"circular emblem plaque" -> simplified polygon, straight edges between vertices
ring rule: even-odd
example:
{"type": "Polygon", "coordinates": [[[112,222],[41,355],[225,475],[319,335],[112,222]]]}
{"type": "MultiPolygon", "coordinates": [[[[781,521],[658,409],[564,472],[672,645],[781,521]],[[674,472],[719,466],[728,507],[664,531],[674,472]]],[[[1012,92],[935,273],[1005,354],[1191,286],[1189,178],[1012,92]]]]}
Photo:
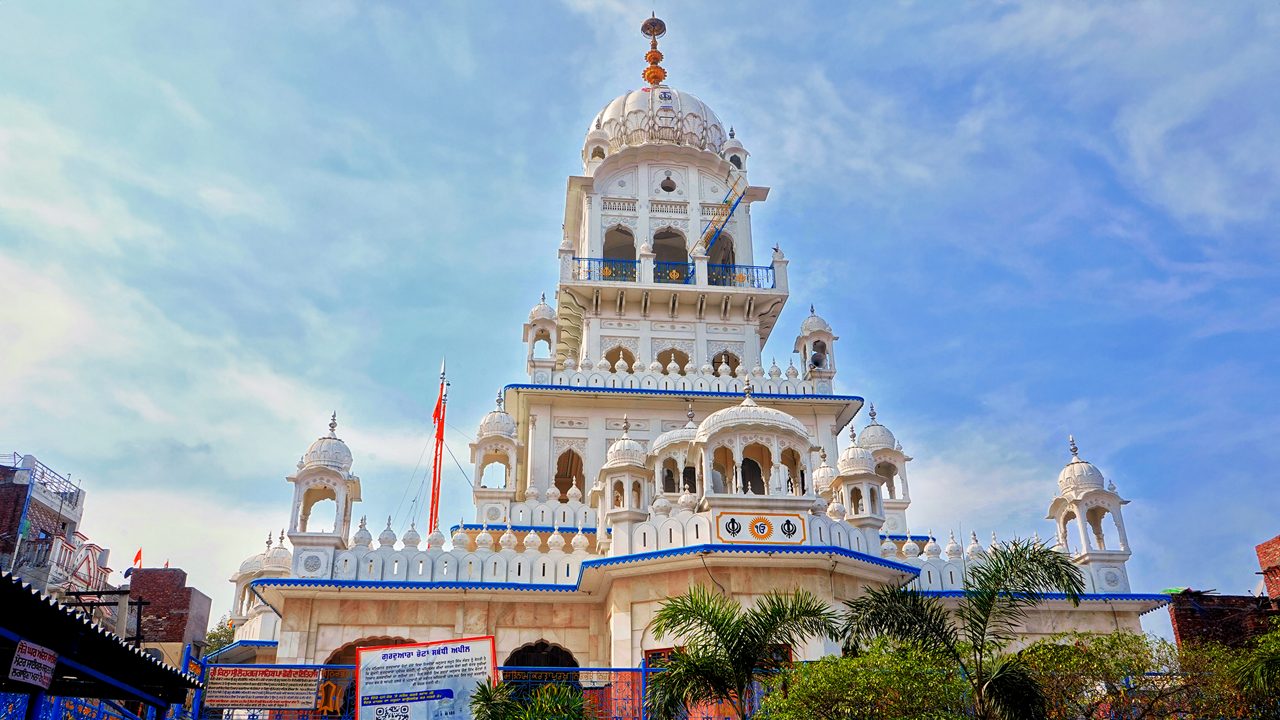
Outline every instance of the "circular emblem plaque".
{"type": "Polygon", "coordinates": [[[303,562],[303,567],[305,571],[312,573],[318,572],[322,565],[322,560],[320,556],[312,554],[306,557],[303,562]]]}

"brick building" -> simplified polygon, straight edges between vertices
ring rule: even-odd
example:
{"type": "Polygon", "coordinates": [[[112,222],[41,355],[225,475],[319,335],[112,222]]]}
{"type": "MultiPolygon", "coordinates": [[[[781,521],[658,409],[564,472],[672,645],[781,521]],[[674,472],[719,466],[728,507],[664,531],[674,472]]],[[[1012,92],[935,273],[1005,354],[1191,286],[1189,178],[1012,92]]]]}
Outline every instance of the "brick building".
{"type": "Polygon", "coordinates": [[[1245,646],[1253,638],[1269,630],[1273,619],[1280,619],[1280,535],[1260,544],[1256,548],[1265,594],[1239,596],[1214,594],[1210,591],[1199,591],[1188,588],[1172,596],[1169,608],[1175,640],[1180,645],[1186,642],[1214,642],[1233,647],[1245,646]]]}
{"type": "Polygon", "coordinates": [[[109,589],[109,550],[93,542],[79,530],[86,494],[75,482],[51,469],[31,455],[0,454],[0,569],[11,571],[39,590],[59,597],[68,592],[109,589]]]}
{"type": "MultiPolygon", "coordinates": [[[[187,585],[187,573],[179,568],[143,568],[131,571],[128,585],[130,601],[144,600],[148,604],[143,607],[141,632],[144,648],[158,650],[164,661],[174,665],[180,664],[184,646],[190,644],[203,645],[210,618],[211,598],[203,593],[187,585]]],[[[134,628],[136,619],[131,617],[130,627],[134,628]]]]}

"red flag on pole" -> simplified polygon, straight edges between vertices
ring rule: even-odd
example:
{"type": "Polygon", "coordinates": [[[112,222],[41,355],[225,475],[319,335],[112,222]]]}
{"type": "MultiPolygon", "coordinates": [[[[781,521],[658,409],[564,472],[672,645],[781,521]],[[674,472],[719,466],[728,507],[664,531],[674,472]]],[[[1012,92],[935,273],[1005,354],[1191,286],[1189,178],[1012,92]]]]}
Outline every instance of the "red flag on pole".
{"type": "Polygon", "coordinates": [[[142,568],[142,550],[140,547],[134,557],[133,564],[134,568],[142,568]]]}
{"type": "Polygon", "coordinates": [[[438,527],[438,522],[440,487],[442,455],[444,448],[444,434],[448,383],[446,379],[446,367],[445,362],[442,358],[439,392],[437,402],[433,411],[432,420],[435,425],[434,446],[431,483],[431,494],[429,506],[429,520],[428,525],[429,533],[434,533],[438,527]]]}

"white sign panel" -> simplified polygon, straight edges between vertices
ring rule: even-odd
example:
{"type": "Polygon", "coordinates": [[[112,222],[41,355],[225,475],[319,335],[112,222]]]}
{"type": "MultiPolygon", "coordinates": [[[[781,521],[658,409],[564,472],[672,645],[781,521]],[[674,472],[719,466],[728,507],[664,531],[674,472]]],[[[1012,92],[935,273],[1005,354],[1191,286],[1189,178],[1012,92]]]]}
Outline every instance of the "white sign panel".
{"type": "Polygon", "coordinates": [[[318,686],[320,681],[320,670],[316,668],[305,668],[234,666],[223,666],[211,665],[206,673],[203,705],[210,708],[262,709],[288,709],[307,710],[316,708],[318,686]]]}
{"type": "Polygon", "coordinates": [[[493,635],[427,643],[358,649],[356,683],[357,703],[357,720],[438,720],[470,718],[469,701],[478,684],[496,681],[496,653],[493,635]]]}
{"type": "Polygon", "coordinates": [[[722,543],[755,544],[800,545],[806,542],[806,523],[803,516],[793,513],[763,513],[719,512],[716,516],[716,540],[722,543]]]}
{"type": "Polygon", "coordinates": [[[24,640],[20,640],[15,650],[9,673],[9,679],[37,686],[47,690],[51,683],[58,656],[54,651],[24,640]]]}

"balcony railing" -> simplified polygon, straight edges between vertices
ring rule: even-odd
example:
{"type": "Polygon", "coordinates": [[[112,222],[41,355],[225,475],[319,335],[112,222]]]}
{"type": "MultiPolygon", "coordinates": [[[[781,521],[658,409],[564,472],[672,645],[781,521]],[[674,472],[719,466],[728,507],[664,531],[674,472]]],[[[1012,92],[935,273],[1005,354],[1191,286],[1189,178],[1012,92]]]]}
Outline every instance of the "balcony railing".
{"type": "Polygon", "coordinates": [[[574,261],[577,269],[577,280],[635,282],[638,274],[638,261],[600,258],[585,258],[575,257],[574,261]]]}
{"type": "Polygon", "coordinates": [[[688,204],[685,202],[661,201],[656,200],[651,202],[650,207],[651,213],[663,215],[674,215],[683,216],[688,214],[688,204]]]}
{"type": "Polygon", "coordinates": [[[604,211],[625,212],[636,212],[637,208],[637,201],[633,199],[603,198],[602,203],[602,207],[604,211]]]}
{"type": "Polygon", "coordinates": [[[685,262],[669,262],[659,261],[654,263],[654,279],[655,283],[676,284],[693,284],[695,279],[695,264],[685,262]]]}
{"type": "Polygon", "coordinates": [[[774,269],[770,266],[759,266],[708,264],[708,285],[719,286],[770,289],[775,287],[774,269]]]}

